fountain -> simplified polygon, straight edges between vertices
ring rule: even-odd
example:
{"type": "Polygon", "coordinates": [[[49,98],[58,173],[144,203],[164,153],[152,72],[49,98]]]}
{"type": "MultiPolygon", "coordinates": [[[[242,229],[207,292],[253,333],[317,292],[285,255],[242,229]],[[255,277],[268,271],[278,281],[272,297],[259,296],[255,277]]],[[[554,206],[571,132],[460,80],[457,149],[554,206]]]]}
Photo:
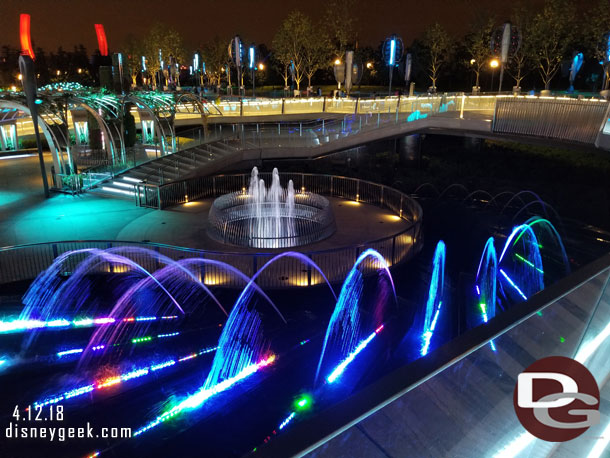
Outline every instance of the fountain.
{"type": "Polygon", "coordinates": [[[285,248],[299,246],[319,241],[331,235],[336,229],[333,213],[329,201],[320,195],[303,191],[295,193],[293,181],[289,180],[286,188],[282,188],[277,168],[273,169],[271,186],[267,189],[264,180],[259,179],[258,169],[253,167],[248,190],[222,195],[215,200],[210,210],[208,220],[208,234],[214,239],[223,243],[258,248],[285,248]]]}
{"type": "Polygon", "coordinates": [[[423,357],[428,353],[431,339],[435,330],[443,299],[444,287],[445,254],[446,252],[445,242],[439,241],[435,250],[433,261],[433,269],[430,282],[428,297],[425,313],[422,337],[422,347],[420,353],[423,357]]]}
{"type": "Polygon", "coordinates": [[[383,313],[389,301],[396,301],[396,294],[392,277],[387,262],[380,253],[372,249],[367,249],[358,258],[344,282],[334,310],[327,328],[313,384],[317,385],[320,374],[326,371],[336,361],[342,361],[326,377],[326,382],[333,383],[341,374],[358,353],[364,349],[368,344],[384,328],[383,313]],[[364,261],[370,258],[369,266],[373,267],[386,277],[391,288],[392,295],[388,294],[389,288],[387,284],[381,285],[383,293],[373,305],[373,310],[363,314],[361,310],[364,285],[362,270],[364,261]]]}

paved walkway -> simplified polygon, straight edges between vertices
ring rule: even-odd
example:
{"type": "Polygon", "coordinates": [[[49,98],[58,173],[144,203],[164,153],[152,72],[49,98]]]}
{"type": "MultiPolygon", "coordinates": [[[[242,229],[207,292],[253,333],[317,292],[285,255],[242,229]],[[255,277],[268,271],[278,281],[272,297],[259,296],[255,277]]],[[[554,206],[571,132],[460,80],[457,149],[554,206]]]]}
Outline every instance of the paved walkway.
{"type": "MultiPolygon", "coordinates": [[[[0,247],[31,243],[76,240],[101,240],[146,241],[211,250],[227,250],[226,246],[212,240],[206,234],[207,216],[211,200],[188,203],[168,210],[161,211],[136,207],[133,201],[86,194],[75,196],[53,193],[49,199],[44,199],[37,156],[27,158],[0,160],[0,247]]],[[[307,246],[308,251],[324,250],[379,239],[393,234],[406,227],[406,223],[385,211],[373,206],[331,198],[339,229],[333,236],[319,243],[307,246]]]]}

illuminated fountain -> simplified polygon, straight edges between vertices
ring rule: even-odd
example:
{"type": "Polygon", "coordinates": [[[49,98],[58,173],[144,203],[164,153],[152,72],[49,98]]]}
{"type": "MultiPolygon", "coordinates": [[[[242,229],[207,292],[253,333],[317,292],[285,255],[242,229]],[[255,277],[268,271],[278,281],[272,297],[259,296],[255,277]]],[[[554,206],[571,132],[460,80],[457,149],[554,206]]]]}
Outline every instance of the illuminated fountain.
{"type": "Polygon", "coordinates": [[[544,289],[544,273],[539,242],[533,230],[527,223],[514,228],[506,241],[498,260],[498,291],[504,301],[509,304],[526,300],[534,294],[544,289]]]}
{"type": "Polygon", "coordinates": [[[430,342],[435,330],[442,305],[445,280],[445,263],[446,249],[445,244],[442,240],[438,242],[434,255],[433,262],[433,267],[426,306],[422,336],[422,342],[421,355],[425,356],[428,352],[430,346],[430,342]]]}
{"type": "Polygon", "coordinates": [[[387,263],[381,254],[372,249],[368,249],[359,256],[344,282],[339,297],[327,328],[313,384],[317,384],[321,373],[325,374],[326,383],[334,383],[341,375],[348,365],[375,337],[383,328],[384,313],[388,302],[397,300],[394,285],[387,263]],[[366,314],[362,314],[363,302],[364,279],[361,269],[366,268],[365,261],[370,261],[369,267],[379,270],[387,280],[391,288],[384,282],[372,301],[372,309],[366,310],[366,314]],[[326,371],[334,365],[336,365],[327,375],[326,371]],[[335,361],[340,361],[338,366],[335,361]]]}
{"type": "Polygon", "coordinates": [[[488,322],[488,320],[494,317],[496,313],[497,295],[497,277],[498,273],[497,258],[494,242],[494,238],[490,237],[487,241],[479,264],[477,272],[475,288],[477,296],[478,304],[483,322],[488,322]]]}
{"type": "Polygon", "coordinates": [[[304,245],[321,240],[331,235],[336,229],[333,213],[329,201],[322,196],[304,191],[296,193],[291,179],[285,188],[281,187],[279,174],[277,168],[273,169],[271,186],[266,188],[264,180],[258,178],[258,169],[254,166],[248,190],[222,195],[215,200],[210,210],[208,218],[208,234],[214,239],[223,243],[259,248],[285,248],[304,245]]]}

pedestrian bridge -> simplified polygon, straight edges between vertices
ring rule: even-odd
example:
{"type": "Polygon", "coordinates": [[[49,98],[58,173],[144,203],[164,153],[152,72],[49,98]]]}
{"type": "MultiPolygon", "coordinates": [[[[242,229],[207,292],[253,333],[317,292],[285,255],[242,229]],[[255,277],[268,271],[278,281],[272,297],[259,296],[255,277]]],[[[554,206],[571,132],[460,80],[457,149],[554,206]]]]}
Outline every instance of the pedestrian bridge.
{"type": "MultiPolygon", "coordinates": [[[[125,96],[102,94],[54,94],[41,95],[39,108],[41,129],[53,154],[58,186],[67,186],[88,188],[135,168],[147,170],[134,175],[133,180],[162,185],[201,173],[217,172],[221,167],[244,161],[293,158],[315,158],[380,140],[400,138],[419,133],[458,135],[522,142],[531,142],[576,149],[610,149],[610,126],[609,101],[597,98],[541,97],[534,96],[445,94],[434,96],[347,98],[240,99],[220,101],[207,101],[192,94],[136,93],[125,96]],[[120,133],[123,129],[127,113],[131,113],[140,137],[139,147],[127,148],[120,133]],[[87,123],[97,123],[103,139],[102,144],[94,147],[87,123]],[[85,176],[75,179],[83,171],[85,176]]],[[[5,150],[19,143],[17,139],[31,135],[32,126],[27,105],[20,94],[0,95],[0,117],[1,147],[5,150]]]]}

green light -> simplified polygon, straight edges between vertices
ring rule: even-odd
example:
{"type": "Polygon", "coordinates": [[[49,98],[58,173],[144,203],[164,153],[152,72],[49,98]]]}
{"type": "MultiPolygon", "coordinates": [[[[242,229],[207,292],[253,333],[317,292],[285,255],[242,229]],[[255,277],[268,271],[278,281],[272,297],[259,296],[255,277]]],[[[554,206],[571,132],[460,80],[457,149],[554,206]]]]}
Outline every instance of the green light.
{"type": "Polygon", "coordinates": [[[297,410],[302,410],[310,407],[312,400],[311,396],[307,395],[303,395],[303,396],[296,400],[295,403],[297,410]]]}
{"type": "Polygon", "coordinates": [[[537,315],[542,316],[542,312],[540,310],[539,312],[538,310],[537,315]]]}
{"type": "Polygon", "coordinates": [[[560,342],[563,343],[565,342],[565,338],[564,337],[560,337],[560,342]]]}
{"type": "Polygon", "coordinates": [[[480,303],[479,306],[482,312],[482,313],[486,314],[486,304],[484,303],[480,303]]]}
{"type": "Polygon", "coordinates": [[[150,336],[144,336],[146,337],[134,338],[130,341],[134,344],[145,342],[152,340],[152,337],[150,336]]]}
{"type": "Polygon", "coordinates": [[[515,256],[520,260],[529,266],[536,269],[538,271],[543,274],[544,274],[544,271],[538,268],[532,263],[528,260],[524,258],[520,255],[516,253],[515,252],[515,256]]]}

